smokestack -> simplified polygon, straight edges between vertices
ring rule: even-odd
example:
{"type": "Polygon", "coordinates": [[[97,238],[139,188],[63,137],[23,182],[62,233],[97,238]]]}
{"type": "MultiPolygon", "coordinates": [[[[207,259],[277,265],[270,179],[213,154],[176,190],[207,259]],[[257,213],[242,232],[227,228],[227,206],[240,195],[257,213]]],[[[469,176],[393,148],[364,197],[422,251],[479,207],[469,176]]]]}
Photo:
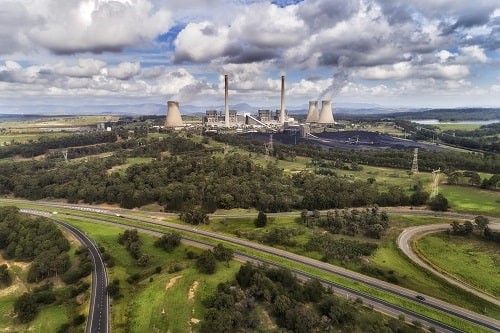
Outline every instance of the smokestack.
{"type": "Polygon", "coordinates": [[[228,91],[228,75],[224,75],[225,91],[225,126],[227,129],[230,125],[229,118],[229,110],[228,91]]]}
{"type": "Polygon", "coordinates": [[[318,106],[318,102],[316,101],[309,101],[309,107],[307,117],[305,121],[307,123],[317,123],[319,119],[318,106]]]}
{"type": "Polygon", "coordinates": [[[281,100],[280,117],[280,121],[281,125],[284,125],[285,121],[285,80],[285,76],[281,76],[281,100]]]}
{"type": "Polygon", "coordinates": [[[182,127],[184,126],[179,108],[179,102],[177,101],[168,101],[167,113],[165,123],[165,127],[173,128],[178,127],[182,127]]]}
{"type": "Polygon", "coordinates": [[[321,111],[319,115],[318,123],[323,124],[334,124],[334,120],[332,110],[331,101],[327,100],[323,100],[322,102],[322,106],[321,111]]]}

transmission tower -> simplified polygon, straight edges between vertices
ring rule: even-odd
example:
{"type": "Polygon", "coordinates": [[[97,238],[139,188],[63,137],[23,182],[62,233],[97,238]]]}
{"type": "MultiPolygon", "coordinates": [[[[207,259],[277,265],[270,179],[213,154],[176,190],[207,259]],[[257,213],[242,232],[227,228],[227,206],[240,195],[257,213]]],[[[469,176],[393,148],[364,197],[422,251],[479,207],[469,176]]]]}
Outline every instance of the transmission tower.
{"type": "Polygon", "coordinates": [[[66,163],[68,163],[68,150],[66,149],[67,150],[63,150],[61,151],[66,163]]]}
{"type": "Polygon", "coordinates": [[[433,171],[432,173],[432,177],[433,181],[432,184],[432,188],[430,196],[432,198],[436,196],[438,194],[439,190],[439,184],[440,172],[440,168],[438,169],[433,171]]]}
{"type": "Polygon", "coordinates": [[[229,145],[226,143],[224,147],[224,155],[227,155],[229,151],[229,145]]]}
{"type": "Polygon", "coordinates": [[[414,151],[414,155],[411,169],[411,173],[413,174],[417,174],[418,172],[418,148],[415,148],[414,151]]]}
{"type": "Polygon", "coordinates": [[[265,159],[267,160],[273,151],[273,134],[270,134],[269,141],[268,143],[264,143],[265,151],[265,155],[266,155],[265,159]]]}

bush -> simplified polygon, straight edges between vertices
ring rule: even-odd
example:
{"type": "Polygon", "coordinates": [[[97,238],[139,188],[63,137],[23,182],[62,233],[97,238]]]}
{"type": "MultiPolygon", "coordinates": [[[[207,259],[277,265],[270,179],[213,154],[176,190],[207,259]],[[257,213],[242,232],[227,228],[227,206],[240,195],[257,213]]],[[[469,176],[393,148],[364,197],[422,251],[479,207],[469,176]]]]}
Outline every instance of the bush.
{"type": "Polygon", "coordinates": [[[259,228],[265,227],[267,224],[267,216],[263,211],[259,211],[258,216],[254,223],[255,226],[259,228]]]}
{"type": "Polygon", "coordinates": [[[86,316],[82,314],[81,314],[77,316],[73,319],[73,324],[74,326],[78,326],[82,324],[86,321],[86,316]]]}
{"type": "Polygon", "coordinates": [[[14,306],[14,310],[18,316],[21,323],[25,323],[29,322],[35,318],[38,312],[38,306],[34,298],[31,294],[25,293],[15,301],[14,306]]]}
{"type": "Polygon", "coordinates": [[[204,250],[198,258],[196,262],[196,266],[201,273],[210,274],[211,274],[215,273],[216,269],[216,259],[214,253],[210,250],[204,250]]]}
{"type": "Polygon", "coordinates": [[[447,199],[441,194],[437,194],[436,196],[429,201],[429,206],[431,210],[436,211],[447,211],[449,208],[449,204],[447,199]]]}

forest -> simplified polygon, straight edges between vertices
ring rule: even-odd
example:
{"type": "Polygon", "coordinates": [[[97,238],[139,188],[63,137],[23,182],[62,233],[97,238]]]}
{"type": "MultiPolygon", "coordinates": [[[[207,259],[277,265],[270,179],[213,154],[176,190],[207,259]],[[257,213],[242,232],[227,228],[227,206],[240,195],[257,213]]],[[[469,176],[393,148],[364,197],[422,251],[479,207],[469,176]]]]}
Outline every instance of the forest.
{"type": "MultiPolygon", "coordinates": [[[[30,283],[40,283],[35,287],[18,297],[14,304],[14,311],[19,322],[24,323],[29,322],[35,318],[41,307],[58,302],[62,303],[74,299],[78,295],[86,292],[90,285],[79,280],[92,272],[92,263],[87,248],[82,248],[75,251],[75,261],[71,263],[69,254],[70,244],[61,231],[55,224],[42,217],[33,217],[20,213],[18,207],[0,207],[0,249],[3,259],[21,261],[30,263],[25,280],[30,283]],[[53,282],[47,282],[47,279],[58,275],[67,286],[62,288],[55,288],[53,282]]],[[[9,285],[13,281],[5,264],[0,269],[0,287],[9,285]]],[[[74,318],[71,325],[78,326],[85,322],[85,316],[79,315],[74,318]]]]}
{"type": "MultiPolygon", "coordinates": [[[[358,170],[365,164],[407,168],[412,158],[411,152],[394,150],[365,151],[362,155],[355,151],[333,150],[328,151],[315,147],[301,145],[295,146],[275,145],[275,153],[281,158],[292,159],[297,155],[309,156],[316,173],[301,172],[291,175],[286,173],[271,162],[264,166],[253,163],[252,153],[263,149],[262,144],[234,136],[216,136],[218,140],[227,141],[243,146],[250,153],[219,155],[220,149],[209,148],[188,138],[172,135],[163,138],[142,138],[90,146],[117,145],[125,148],[106,158],[93,158],[67,163],[60,157],[49,155],[46,159],[0,163],[0,194],[36,200],[47,198],[60,198],[72,203],[76,202],[117,204],[125,208],[132,208],[158,202],[167,211],[182,212],[181,217],[190,223],[217,209],[252,208],[266,212],[288,211],[292,209],[318,210],[365,206],[376,204],[380,206],[424,205],[429,195],[421,191],[409,194],[400,187],[380,188],[374,179],[354,180],[336,176],[335,168],[358,170]],[[130,165],[126,170],[112,172],[112,168],[126,163],[128,157],[144,156],[152,158],[152,162],[130,165]],[[192,208],[202,208],[200,214],[194,215],[197,211],[192,208]]],[[[496,155],[488,156],[466,155],[457,153],[436,154],[424,151],[420,154],[419,169],[426,170],[441,166],[444,171],[459,169],[490,171],[500,169],[500,160],[496,155]]],[[[484,183],[492,189],[498,185],[484,183]]],[[[201,220],[195,223],[206,223],[201,220]]]]}
{"type": "Polygon", "coordinates": [[[233,282],[219,284],[215,292],[203,301],[207,310],[200,326],[200,333],[225,332],[259,332],[266,331],[266,325],[277,325],[280,331],[292,331],[298,333],[321,332],[382,332],[389,333],[422,332],[420,322],[414,322],[412,326],[405,324],[404,317],[389,319],[363,305],[361,300],[350,301],[335,296],[332,290],[324,287],[319,281],[312,279],[304,283],[300,282],[289,270],[265,266],[256,266],[247,262],[238,271],[233,282]],[[270,317],[268,321],[262,321],[261,311],[266,312],[270,317]]]}

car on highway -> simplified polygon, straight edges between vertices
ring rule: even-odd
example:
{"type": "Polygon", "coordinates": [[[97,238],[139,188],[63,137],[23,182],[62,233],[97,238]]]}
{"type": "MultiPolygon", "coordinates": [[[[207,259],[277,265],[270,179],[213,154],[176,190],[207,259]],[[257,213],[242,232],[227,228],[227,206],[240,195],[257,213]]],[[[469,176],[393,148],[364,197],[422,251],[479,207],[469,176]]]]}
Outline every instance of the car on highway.
{"type": "Polygon", "coordinates": [[[421,295],[417,295],[415,296],[418,300],[422,301],[425,301],[425,297],[421,295]]]}

